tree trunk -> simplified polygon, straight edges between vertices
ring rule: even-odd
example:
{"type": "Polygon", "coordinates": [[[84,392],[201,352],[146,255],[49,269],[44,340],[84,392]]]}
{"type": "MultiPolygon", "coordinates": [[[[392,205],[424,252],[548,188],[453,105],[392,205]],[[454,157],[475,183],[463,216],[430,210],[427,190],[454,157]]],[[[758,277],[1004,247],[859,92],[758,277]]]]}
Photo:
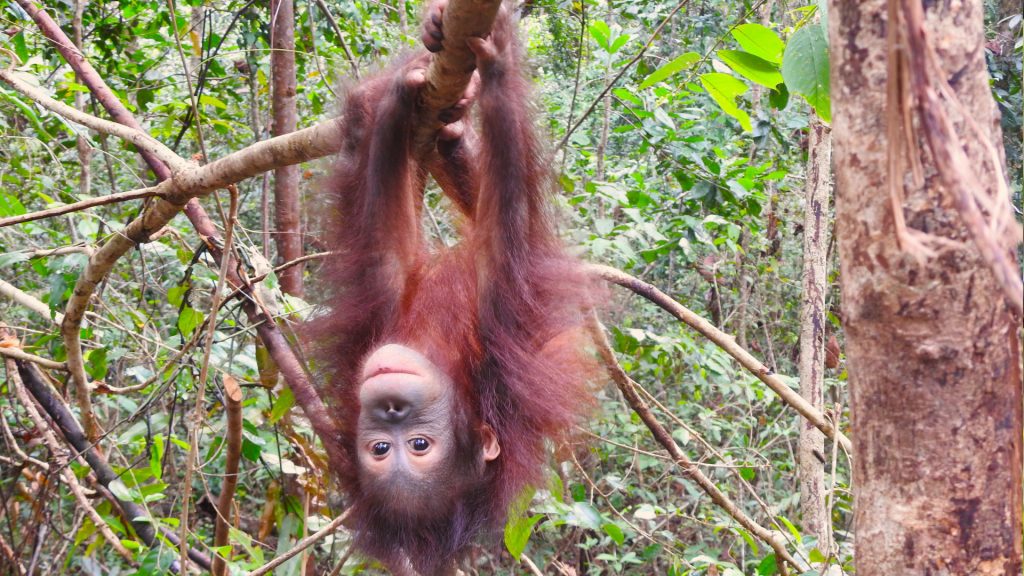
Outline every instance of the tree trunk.
{"type": "MultiPolygon", "coordinates": [[[[811,111],[812,117],[810,121],[804,211],[802,292],[799,377],[801,395],[820,412],[823,407],[824,352],[825,332],[826,257],[829,240],[829,208],[831,161],[831,132],[811,111]]],[[[830,551],[831,520],[826,509],[824,487],[824,434],[804,418],[799,418],[801,425],[797,454],[801,507],[804,533],[817,537],[817,546],[827,557],[830,551]]]]}
{"type": "MultiPolygon", "coordinates": [[[[920,160],[919,178],[897,163],[895,187],[889,190],[887,119],[887,4],[885,0],[831,1],[829,13],[836,172],[836,227],[839,244],[843,314],[848,346],[852,424],[855,433],[854,488],[857,575],[862,576],[905,574],[1021,575],[1021,483],[1022,405],[1017,324],[990,268],[984,262],[938,176],[923,137],[911,133],[912,143],[892,146],[895,154],[912,154],[920,160]],[[900,247],[890,193],[903,190],[897,206],[909,229],[955,242],[938,243],[935,256],[920,260],[900,247]]],[[[983,141],[1000,148],[998,116],[990,94],[984,57],[982,0],[926,3],[926,29],[944,72],[935,81],[948,83],[979,131],[966,127],[963,114],[951,114],[972,166],[986,166],[983,141]]],[[[975,175],[978,190],[995,190],[997,170],[982,170],[975,175]]],[[[909,121],[907,130],[921,131],[922,123],[909,121]]],[[[896,137],[906,133],[902,124],[893,128],[896,137]]],[[[888,117],[900,121],[898,111],[888,117]]]]}
{"type": "MultiPolygon", "coordinates": [[[[292,0],[271,0],[272,38],[271,70],[272,86],[272,136],[278,136],[294,132],[297,127],[296,96],[296,76],[294,30],[294,8],[292,0]]],[[[278,253],[278,265],[296,259],[302,256],[301,208],[299,190],[299,165],[293,165],[275,169],[274,191],[275,241],[278,253]]],[[[282,292],[300,297],[303,293],[303,266],[299,264],[282,271],[279,275],[282,292]]]]}

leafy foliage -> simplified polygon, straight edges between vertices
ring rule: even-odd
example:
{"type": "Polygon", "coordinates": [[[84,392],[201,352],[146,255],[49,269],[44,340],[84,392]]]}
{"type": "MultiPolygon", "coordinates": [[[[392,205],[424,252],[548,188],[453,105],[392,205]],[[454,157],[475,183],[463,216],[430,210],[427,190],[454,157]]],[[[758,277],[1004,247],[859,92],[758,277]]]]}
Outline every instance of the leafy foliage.
{"type": "MultiPolygon", "coordinates": [[[[798,94],[823,121],[830,117],[826,34],[814,10],[742,12],[736,2],[683,3],[642,0],[608,2],[541,0],[528,3],[524,19],[543,117],[552,136],[551,162],[558,173],[566,235],[592,260],[621,268],[650,282],[726,331],[778,374],[796,374],[800,293],[802,200],[808,107],[792,104],[798,94]],[[605,86],[622,71],[621,78],[601,101],[605,86]]],[[[232,573],[254,570],[339,513],[316,439],[234,299],[217,314],[214,339],[204,339],[218,271],[188,222],[181,218],[123,259],[103,284],[82,332],[88,376],[98,384],[93,399],[107,435],[101,445],[119,476],[114,495],[147,507],[154,523],[178,531],[190,422],[205,348],[210,350],[211,383],[228,373],[244,383],[242,469],[235,500],[240,519],[230,532],[232,573]]],[[[611,385],[601,391],[601,408],[577,447],[552,447],[562,461],[551,469],[550,484],[523,498],[501,536],[481,546],[469,563],[479,573],[509,573],[524,555],[553,574],[559,565],[580,574],[776,574],[773,552],[712,502],[672,463],[611,385]]],[[[269,20],[266,4],[218,2],[166,1],[87,2],[83,17],[84,54],[148,132],[183,156],[202,153],[211,161],[269,136],[269,20]]],[[[763,385],[718,348],[639,298],[616,291],[607,318],[617,356],[686,454],[738,505],[808,559],[824,558],[816,543],[803,535],[792,448],[801,422],[763,385]]],[[[135,556],[136,568],[117,555],[51,472],[19,456],[16,445],[53,469],[62,455],[49,454],[8,383],[0,386],[4,440],[0,441],[0,535],[18,535],[16,553],[49,573],[165,574],[179,553],[166,542],[147,548],[104,499],[93,500],[98,513],[135,556]]],[[[144,186],[153,180],[130,146],[70,123],[0,83],[0,218],[144,186]],[[84,187],[79,141],[90,151],[88,185],[84,187]]],[[[62,362],[67,354],[53,319],[63,312],[91,252],[140,212],[133,201],[0,229],[2,280],[44,302],[52,315],[46,319],[7,298],[0,298],[0,318],[18,330],[28,352],[62,362]]],[[[418,8],[409,2],[297,2],[296,47],[300,128],[334,116],[339,87],[415,43],[418,8]]],[[[16,55],[19,73],[57,99],[102,116],[101,108],[16,3],[4,6],[5,64],[16,55]]],[[[189,543],[213,554],[213,503],[223,482],[226,432],[222,397],[207,394],[190,506],[189,543]]],[[[1016,203],[1020,207],[1020,19],[1008,55],[988,53],[995,97],[1000,104],[1016,203]]],[[[239,244],[248,264],[261,259],[268,242],[263,204],[267,180],[240,182],[239,244]]],[[[851,553],[848,463],[825,464],[838,549],[830,562],[848,567],[851,553]]],[[[343,553],[349,536],[341,530],[274,572],[299,575],[308,561],[325,573],[343,553]]],[[[440,242],[453,243],[457,223],[445,216],[445,201],[432,189],[425,200],[430,226],[440,242]]],[[[315,220],[317,184],[327,162],[303,166],[307,222],[315,220]]],[[[826,401],[846,405],[843,365],[826,377],[826,401]]],[[[316,312],[300,299],[287,298],[282,324],[316,312]]],[[[373,573],[378,567],[354,558],[341,573],[373,573]]],[[[70,35],[70,8],[48,5],[70,35]]],[[[72,459],[70,469],[84,482],[89,469],[72,459]]],[[[212,198],[204,204],[212,216],[225,208],[212,198]]],[[[836,290],[831,286],[826,305],[836,311],[836,290]]],[[[260,289],[278,289],[272,273],[260,289]]],[[[306,251],[317,252],[317,238],[310,236],[306,251]]],[[[834,313],[827,331],[840,334],[834,313]]],[[[71,395],[61,374],[60,392],[71,395]]]]}

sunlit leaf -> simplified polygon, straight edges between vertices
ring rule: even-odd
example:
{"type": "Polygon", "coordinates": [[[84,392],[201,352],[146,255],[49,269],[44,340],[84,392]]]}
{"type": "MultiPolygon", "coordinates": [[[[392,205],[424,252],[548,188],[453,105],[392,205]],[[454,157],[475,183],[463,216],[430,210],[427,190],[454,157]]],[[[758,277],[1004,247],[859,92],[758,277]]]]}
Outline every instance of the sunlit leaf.
{"type": "Polygon", "coordinates": [[[666,64],[660,67],[653,72],[639,85],[639,89],[644,89],[664,80],[700,60],[700,55],[695,52],[688,52],[682,54],[666,64]]]}
{"type": "Polygon", "coordinates": [[[701,83],[710,95],[726,113],[738,120],[743,128],[748,131],[753,130],[748,113],[738,107],[735,100],[740,95],[747,91],[747,84],[727,74],[715,73],[708,73],[700,76],[701,83]]]}
{"type": "Polygon", "coordinates": [[[743,49],[750,53],[767,61],[777,64],[782,63],[783,52],[786,46],[776,33],[763,25],[755,23],[746,23],[735,27],[731,32],[733,36],[743,49]]]}
{"type": "Polygon", "coordinates": [[[607,24],[602,21],[594,21],[588,28],[592,36],[599,45],[608,52],[609,44],[610,30],[607,24]]]}
{"type": "Polygon", "coordinates": [[[717,52],[718,57],[737,73],[751,81],[772,89],[784,81],[777,65],[747,52],[732,50],[721,50],[717,52]]]}

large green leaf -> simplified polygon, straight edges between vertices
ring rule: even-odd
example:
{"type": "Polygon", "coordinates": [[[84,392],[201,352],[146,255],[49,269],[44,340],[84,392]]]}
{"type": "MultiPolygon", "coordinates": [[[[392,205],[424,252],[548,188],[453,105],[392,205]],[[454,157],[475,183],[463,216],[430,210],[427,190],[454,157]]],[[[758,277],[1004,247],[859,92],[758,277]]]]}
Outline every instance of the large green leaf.
{"type": "Polygon", "coordinates": [[[682,54],[653,72],[640,84],[639,89],[644,89],[664,80],[679,71],[700,60],[700,55],[695,52],[687,52],[682,54]]]}
{"type": "Polygon", "coordinates": [[[700,76],[701,83],[711,96],[725,112],[739,121],[744,130],[753,131],[749,115],[736,105],[735,98],[747,91],[747,84],[730,75],[722,73],[708,73],[700,76]]]}
{"type": "Polygon", "coordinates": [[[781,64],[785,45],[775,32],[765,26],[754,23],[749,23],[736,26],[731,32],[733,36],[746,51],[760,58],[776,64],[781,64]]]}
{"type": "Polygon", "coordinates": [[[608,52],[610,34],[610,30],[607,24],[602,21],[594,21],[588,28],[592,36],[599,45],[608,52]]]}
{"type": "Polygon", "coordinates": [[[510,518],[506,524],[504,531],[504,542],[507,549],[513,558],[518,559],[525,549],[532,533],[533,528],[544,515],[536,514],[535,515],[510,518]]]}
{"type": "Polygon", "coordinates": [[[727,50],[721,50],[716,53],[720,59],[736,72],[749,80],[765,87],[773,89],[784,81],[777,65],[745,51],[727,50]]]}
{"type": "Polygon", "coordinates": [[[782,75],[790,92],[803,96],[823,121],[830,122],[829,69],[829,54],[824,32],[819,24],[810,24],[796,31],[787,44],[782,63],[782,75]]]}

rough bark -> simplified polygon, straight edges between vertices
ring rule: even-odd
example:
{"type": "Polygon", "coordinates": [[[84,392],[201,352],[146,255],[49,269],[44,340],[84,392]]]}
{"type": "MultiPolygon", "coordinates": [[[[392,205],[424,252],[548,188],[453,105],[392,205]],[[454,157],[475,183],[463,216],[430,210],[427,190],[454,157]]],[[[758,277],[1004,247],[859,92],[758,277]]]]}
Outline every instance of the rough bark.
{"type": "MultiPolygon", "coordinates": [[[[824,350],[825,332],[826,255],[829,241],[829,212],[831,148],[831,134],[829,128],[814,116],[810,122],[805,192],[801,321],[800,338],[800,393],[809,404],[819,411],[823,411],[824,350]]],[[[824,435],[812,424],[801,418],[797,457],[800,497],[804,534],[816,536],[818,548],[827,554],[830,549],[831,522],[825,503],[824,480],[824,435]]]]}
{"type": "MultiPolygon", "coordinates": [[[[297,130],[294,7],[292,0],[272,0],[270,4],[272,27],[271,81],[272,97],[272,136],[280,136],[297,130]]],[[[302,255],[301,209],[299,190],[299,166],[291,165],[275,169],[274,181],[274,237],[279,264],[297,259],[302,255]]],[[[280,283],[282,292],[300,297],[303,293],[302,281],[304,266],[300,264],[281,272],[280,283]]]]}
{"type": "MultiPolygon", "coordinates": [[[[836,226],[840,256],[843,314],[848,346],[852,423],[855,435],[854,486],[857,573],[861,576],[901,574],[1021,574],[1021,395],[1017,327],[998,283],[979,253],[936,174],[934,160],[920,153],[926,148],[920,122],[912,125],[911,146],[887,146],[887,5],[884,0],[832,1],[829,13],[836,169],[836,226]],[[910,176],[903,163],[896,173],[904,198],[900,210],[910,228],[951,240],[935,257],[921,261],[900,249],[890,195],[888,153],[913,155],[920,158],[920,178],[910,176]]],[[[981,0],[967,0],[956,3],[927,3],[926,29],[951,88],[981,131],[966,128],[963,119],[952,114],[972,165],[984,166],[987,161],[981,138],[999,147],[999,119],[990,94],[984,56],[981,0]]],[[[979,171],[976,185],[992,192],[996,186],[994,171],[979,171]]]]}

